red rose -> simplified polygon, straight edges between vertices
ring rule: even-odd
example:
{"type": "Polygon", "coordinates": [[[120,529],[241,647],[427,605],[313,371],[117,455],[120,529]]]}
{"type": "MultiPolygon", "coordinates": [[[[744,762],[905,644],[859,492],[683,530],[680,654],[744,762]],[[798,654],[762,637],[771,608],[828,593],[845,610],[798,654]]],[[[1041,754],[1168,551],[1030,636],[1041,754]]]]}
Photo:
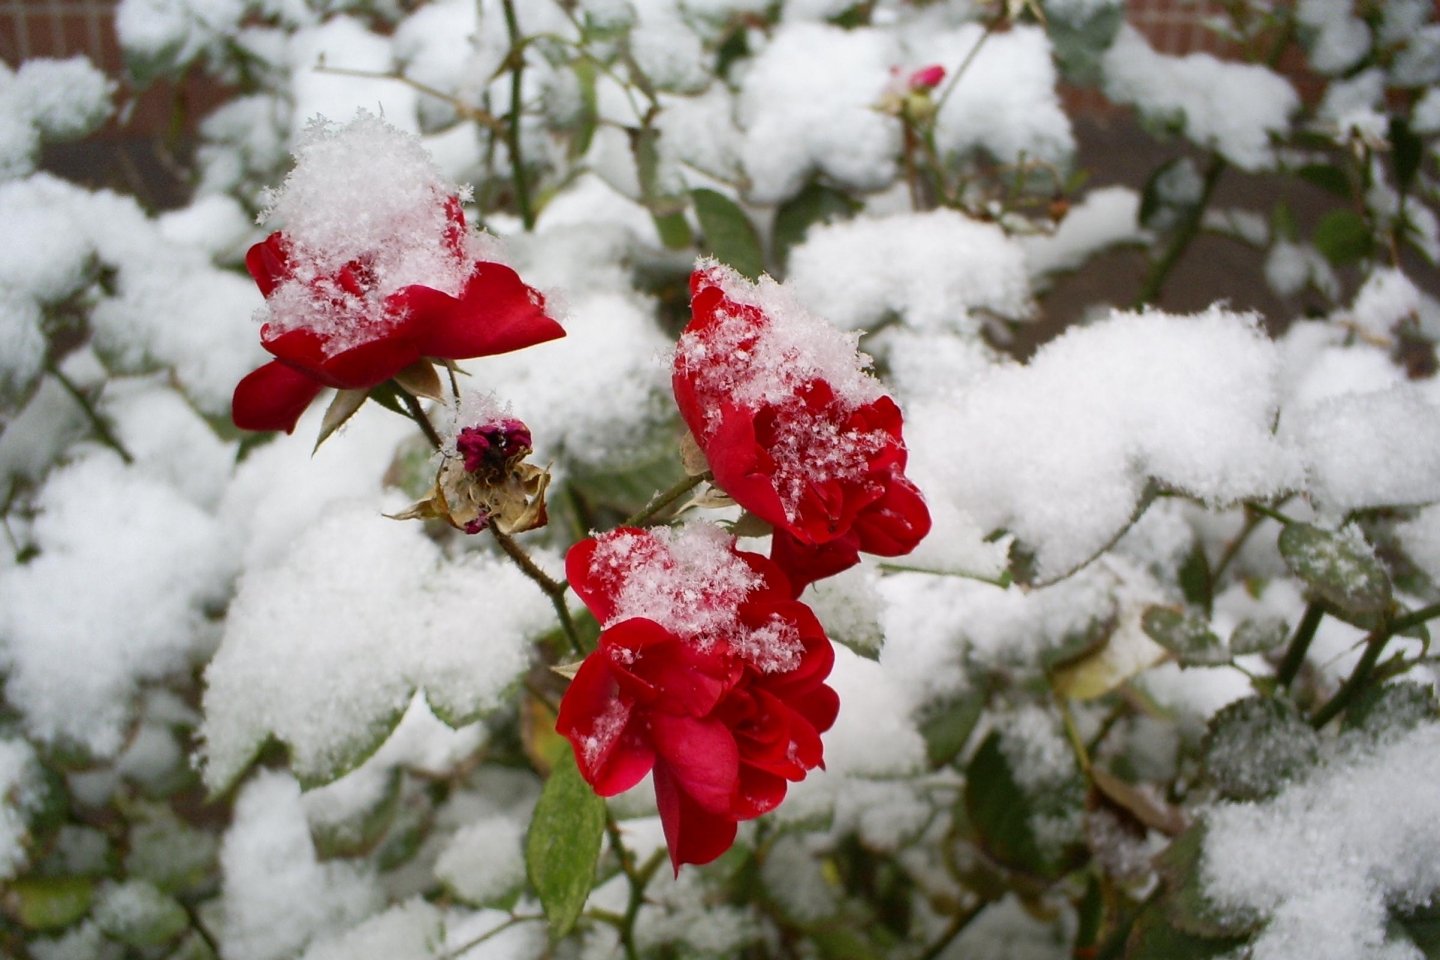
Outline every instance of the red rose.
{"type": "Polygon", "coordinates": [[[796,590],[857,563],[861,552],[893,557],[911,552],[931,527],[923,496],[903,473],[907,457],[900,410],[875,379],[866,374],[853,340],[789,302],[768,279],[756,287],[726,269],[709,265],[692,274],[692,321],[682,336],[675,359],[673,385],[679,411],[705,455],[715,481],[733,500],[774,527],[772,558],[784,568],[796,590]]]}
{"type": "MultiPolygon", "coordinates": [[[[369,389],[424,358],[457,360],[503,353],[563,336],[564,330],[545,312],[544,298],[503,264],[477,259],[455,295],[420,283],[399,286],[384,294],[378,287],[374,269],[364,256],[347,263],[337,271],[317,276],[298,263],[285,233],[276,232],[247,251],[246,266],[272,307],[279,296],[291,314],[285,323],[267,322],[261,329],[261,343],[277,359],[248,374],[235,389],[231,417],[240,429],[292,431],[299,417],[323,388],[369,389]]],[[[433,242],[451,254],[455,265],[464,265],[466,224],[458,198],[445,200],[445,232],[433,242]]]]}
{"type": "Polygon", "coordinates": [[[556,729],[571,741],[580,771],[600,796],[612,796],[630,788],[651,771],[672,865],[711,862],[732,844],[738,823],[776,808],[789,785],[823,762],[820,734],[832,725],[838,710],[838,697],[824,682],[834,661],[831,645],[810,609],[792,598],[784,574],[765,557],[735,549],[735,539],[714,525],[698,524],[677,531],[622,528],[573,546],[565,561],[570,584],[603,626],[598,648],[582,664],[561,703],[556,729]]]}

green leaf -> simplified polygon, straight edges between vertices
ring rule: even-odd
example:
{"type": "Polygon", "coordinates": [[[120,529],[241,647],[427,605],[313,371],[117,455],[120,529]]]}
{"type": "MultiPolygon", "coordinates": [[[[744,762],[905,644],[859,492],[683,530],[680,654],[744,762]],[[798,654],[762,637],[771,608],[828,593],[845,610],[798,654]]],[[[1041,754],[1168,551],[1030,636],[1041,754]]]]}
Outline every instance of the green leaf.
{"type": "Polygon", "coordinates": [[[154,947],[177,939],[189,926],[189,918],[184,906],[146,881],[130,880],[105,889],[94,909],[95,922],[108,937],[135,948],[154,947]]]}
{"type": "Polygon", "coordinates": [[[764,259],[758,234],[742,208],[728,197],[716,191],[702,188],[691,191],[691,196],[703,236],[703,252],[732,267],[748,279],[755,280],[764,272],[764,259]]]}
{"type": "Polygon", "coordinates": [[[693,238],[688,222],[682,212],[652,213],[652,218],[662,243],[666,249],[677,250],[691,246],[693,238]]]}
{"type": "Polygon", "coordinates": [[[1412,131],[1408,122],[1402,117],[1395,116],[1390,119],[1388,133],[1391,149],[1391,165],[1398,189],[1403,193],[1408,191],[1422,163],[1424,144],[1421,138],[1412,131]]]}
{"type": "Polygon", "coordinates": [[[1393,922],[1400,927],[1404,934],[1420,951],[1426,960],[1440,960],[1440,900],[1432,900],[1430,903],[1393,917],[1393,922]]]}
{"type": "Polygon", "coordinates": [[[649,126],[641,128],[628,130],[643,202],[658,218],[682,212],[684,207],[684,199],[670,194],[662,187],[660,160],[658,145],[661,133],[649,126]]]}
{"type": "Polygon", "coordinates": [[[1104,54],[1112,44],[1120,26],[1124,21],[1124,4],[1100,4],[1094,13],[1077,20],[1072,18],[1071,9],[1082,5],[1056,5],[1053,0],[1046,5],[1048,16],[1047,31],[1061,71],[1067,81],[1074,85],[1084,87],[1098,85],[1103,75],[1101,64],[1104,54]]]}
{"type": "Polygon", "coordinates": [[[1349,179],[1341,169],[1331,164],[1305,164],[1294,171],[1299,178],[1317,187],[1343,198],[1349,199],[1352,195],[1352,185],[1349,179]]]}
{"type": "Polygon", "coordinates": [[[1227,705],[1211,718],[1203,747],[1203,759],[1206,773],[1220,794],[1227,799],[1250,801],[1271,797],[1314,766],[1319,750],[1319,736],[1293,706],[1281,700],[1252,696],[1227,705]]]}
{"type": "Polygon", "coordinates": [[[1347,709],[1342,724],[1342,728],[1362,731],[1381,736],[1412,729],[1423,722],[1435,719],[1440,713],[1440,704],[1431,685],[1408,680],[1367,687],[1361,691],[1347,709]]]}
{"type": "Polygon", "coordinates": [[[1230,662],[1230,653],[1218,636],[1210,630],[1207,621],[1175,608],[1160,606],[1152,606],[1146,609],[1142,617],[1142,628],[1149,637],[1176,656],[1183,665],[1216,665],[1230,662]]]}
{"type": "Polygon", "coordinates": [[[592,887],[604,832],[606,815],[604,800],[597,796],[581,776],[572,754],[567,753],[552,772],[537,803],[526,841],[527,869],[555,937],[563,937],[572,928],[582,909],[592,887]]]}
{"type": "Polygon", "coordinates": [[[959,755],[968,742],[982,714],[988,698],[988,690],[982,688],[971,690],[967,694],[939,705],[926,713],[920,724],[920,732],[926,744],[927,752],[932,767],[937,767],[950,763],[959,755]]]}
{"type": "Polygon", "coordinates": [[[854,215],[861,205],[845,193],[825,186],[816,181],[812,181],[797,194],[785,202],[777,209],[772,228],[772,245],[775,262],[783,269],[787,263],[791,249],[803,241],[809,229],[814,225],[847,219],[854,215]]]}
{"type": "Polygon", "coordinates": [[[1285,526],[1278,540],[1279,550],[1292,572],[1303,581],[1314,595],[1341,611],[1352,614],[1374,614],[1388,610],[1392,601],[1392,588],[1386,569],[1359,538],[1301,523],[1290,523],[1285,526]]]}
{"type": "Polygon", "coordinates": [[[1153,903],[1140,914],[1131,930],[1125,949],[1125,960],[1216,960],[1234,951],[1245,942],[1241,938],[1206,938],[1192,935],[1177,929],[1169,923],[1161,906],[1153,903]]]}
{"type": "Polygon", "coordinates": [[[1325,216],[1316,227],[1312,237],[1313,244],[1329,260],[1338,266],[1360,260],[1369,254],[1373,248],[1373,238],[1368,225],[1360,215],[1350,210],[1335,210],[1325,216]]]}
{"type": "Polygon", "coordinates": [[[575,120],[568,147],[568,154],[572,160],[582,157],[587,153],[598,125],[597,68],[593,60],[583,57],[573,60],[570,66],[576,78],[580,94],[580,107],[575,120]]]}
{"type": "Polygon", "coordinates": [[[85,877],[43,877],[17,880],[9,885],[7,908],[23,927],[32,930],[53,930],[69,926],[86,915],[90,908],[94,893],[94,882],[85,877]]]}
{"type": "Polygon", "coordinates": [[[1213,589],[1212,578],[1208,560],[1202,547],[1198,542],[1193,547],[1178,571],[1178,581],[1187,602],[1197,608],[1207,612],[1211,611],[1213,600],[1213,589]]]}
{"type": "Polygon", "coordinates": [[[1000,733],[992,731],[966,766],[964,802],[969,821],[979,834],[980,845],[994,860],[1007,867],[1040,877],[1054,878],[1061,872],[1058,858],[1043,850],[1032,824],[1036,810],[1034,800],[1020,786],[1002,746],[1000,733]]]}
{"type": "Polygon", "coordinates": [[[1232,633],[1229,642],[1231,653],[1236,656],[1269,652],[1283,645],[1289,636],[1289,625],[1280,617],[1266,617],[1261,618],[1243,620],[1232,633]]]}

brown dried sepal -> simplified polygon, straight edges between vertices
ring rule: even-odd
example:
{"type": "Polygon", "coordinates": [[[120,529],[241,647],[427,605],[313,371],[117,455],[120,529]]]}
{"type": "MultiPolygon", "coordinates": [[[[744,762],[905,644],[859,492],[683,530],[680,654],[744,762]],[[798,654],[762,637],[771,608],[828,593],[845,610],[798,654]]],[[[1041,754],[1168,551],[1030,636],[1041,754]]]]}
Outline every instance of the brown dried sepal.
{"type": "Polygon", "coordinates": [[[502,534],[510,535],[541,527],[548,523],[545,496],[551,477],[548,471],[515,457],[500,470],[475,473],[467,472],[460,457],[447,457],[441,465],[431,496],[390,517],[394,519],[423,519],[438,518],[467,533],[476,533],[493,524],[502,534]]]}

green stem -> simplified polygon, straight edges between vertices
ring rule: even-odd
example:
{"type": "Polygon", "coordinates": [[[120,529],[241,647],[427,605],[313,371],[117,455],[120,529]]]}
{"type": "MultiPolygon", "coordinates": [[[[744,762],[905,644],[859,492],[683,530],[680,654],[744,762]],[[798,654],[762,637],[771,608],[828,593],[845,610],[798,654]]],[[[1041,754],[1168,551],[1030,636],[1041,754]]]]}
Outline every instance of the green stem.
{"type": "Polygon", "coordinates": [[[551,601],[563,629],[575,653],[582,657],[587,654],[571,617],[565,599],[567,585],[555,580],[538,567],[525,551],[513,538],[491,525],[489,529],[502,549],[520,568],[525,575],[538,585],[551,601]]]}
{"type": "Polygon", "coordinates": [[[657,495],[640,511],[623,521],[621,526],[639,526],[646,523],[708,478],[708,474],[693,476],[687,476],[667,490],[657,495]]]}
{"type": "Polygon", "coordinates": [[[134,459],[90,401],[74,382],[69,379],[54,363],[48,363],[46,369],[61,385],[81,408],[91,426],[103,444],[115,451],[126,465],[134,464],[134,459]]]}
{"type": "Polygon", "coordinates": [[[1246,508],[1259,514],[1264,517],[1275,520],[1283,525],[1289,525],[1295,522],[1294,520],[1279,511],[1261,503],[1255,502],[1246,502],[1246,508]]]}
{"type": "Polygon", "coordinates": [[[624,845],[618,826],[607,811],[606,830],[622,871],[626,877],[630,888],[625,912],[617,925],[627,960],[639,960],[639,952],[634,940],[634,925],[644,901],[644,890],[662,862],[663,851],[657,850],[644,865],[637,867],[632,854],[624,845]]]}
{"type": "Polygon", "coordinates": [[[517,204],[525,232],[533,231],[535,223],[535,215],[531,205],[528,180],[525,174],[521,144],[522,79],[524,68],[524,47],[513,0],[501,0],[510,43],[509,60],[511,75],[510,107],[507,119],[507,139],[517,204]]]}
{"type": "Polygon", "coordinates": [[[990,903],[989,899],[982,899],[968,909],[960,912],[955,915],[942,933],[921,953],[917,955],[916,960],[936,960],[949,946],[990,903]]]}
{"type": "Polygon", "coordinates": [[[1013,584],[1013,578],[1009,571],[1004,571],[998,576],[994,577],[978,573],[954,570],[943,570],[897,563],[881,562],[877,565],[881,571],[902,573],[904,572],[972,580],[1007,589],[1013,584]]]}
{"type": "Polygon", "coordinates": [[[1282,660],[1277,670],[1276,679],[1281,686],[1288,688],[1298,674],[1320,622],[1325,614],[1322,604],[1313,602],[1308,605],[1282,660]]]}
{"type": "Polygon", "coordinates": [[[1316,730],[1322,728],[1331,720],[1343,711],[1365,685],[1391,635],[1388,631],[1372,633],[1365,639],[1365,650],[1351,674],[1332,698],[1318,709],[1312,719],[1311,724],[1316,730]]]}
{"type": "Polygon", "coordinates": [[[1390,621],[1366,637],[1365,650],[1349,677],[1331,699],[1317,710],[1311,722],[1313,727],[1320,729],[1346,709],[1367,683],[1388,641],[1398,633],[1440,616],[1440,604],[1433,604],[1390,621]]]}
{"type": "Polygon", "coordinates": [[[1223,575],[1240,551],[1250,536],[1265,518],[1264,514],[1246,507],[1244,524],[1239,532],[1226,546],[1211,573],[1211,580],[1214,585],[1219,583],[1223,575]]]}
{"type": "Polygon", "coordinates": [[[439,450],[443,447],[443,442],[425,413],[418,399],[413,395],[402,389],[397,391],[403,398],[410,417],[419,427],[434,449],[439,450]]]}
{"type": "Polygon", "coordinates": [[[1133,305],[1139,307],[1156,302],[1168,276],[1200,231],[1204,214],[1220,177],[1229,164],[1220,154],[1213,154],[1204,176],[1202,193],[1196,204],[1187,211],[1160,260],[1156,261],[1149,272],[1133,305]]]}

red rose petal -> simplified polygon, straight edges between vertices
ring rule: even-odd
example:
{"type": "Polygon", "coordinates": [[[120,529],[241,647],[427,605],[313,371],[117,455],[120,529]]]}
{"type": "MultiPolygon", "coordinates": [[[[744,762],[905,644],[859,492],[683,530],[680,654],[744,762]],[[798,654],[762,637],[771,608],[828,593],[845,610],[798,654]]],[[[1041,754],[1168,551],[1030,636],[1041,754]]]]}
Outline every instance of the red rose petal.
{"type": "Polygon", "coordinates": [[[682,863],[701,864],[711,862],[722,854],[733,844],[737,829],[736,821],[727,815],[713,813],[702,808],[684,791],[664,763],[657,763],[653,777],[658,807],[674,872],[677,876],[682,863]]]}
{"type": "Polygon", "coordinates": [[[663,762],[679,789],[703,809],[716,813],[723,813],[729,810],[737,790],[739,771],[739,750],[733,733],[719,720],[655,713],[650,715],[650,732],[657,754],[657,766],[663,762]]]}
{"type": "Polygon", "coordinates": [[[232,400],[232,419],[239,429],[259,431],[282,430],[288,433],[292,432],[299,418],[323,388],[323,384],[279,361],[272,361],[247,374],[236,386],[232,400]]]}

